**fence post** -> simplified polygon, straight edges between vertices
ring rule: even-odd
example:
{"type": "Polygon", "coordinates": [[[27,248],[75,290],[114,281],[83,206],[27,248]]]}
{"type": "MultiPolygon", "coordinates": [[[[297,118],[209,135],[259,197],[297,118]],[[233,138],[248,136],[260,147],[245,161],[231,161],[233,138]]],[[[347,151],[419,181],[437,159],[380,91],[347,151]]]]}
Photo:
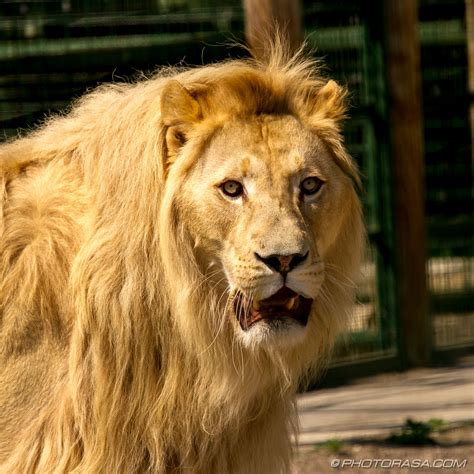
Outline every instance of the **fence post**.
{"type": "Polygon", "coordinates": [[[466,25],[467,45],[468,67],[468,82],[470,102],[470,113],[471,135],[471,153],[473,164],[474,162],[474,0],[466,0],[466,25]]]}
{"type": "Polygon", "coordinates": [[[428,364],[431,356],[432,337],[428,311],[428,297],[426,285],[426,246],[423,138],[421,91],[420,48],[418,34],[418,2],[413,0],[383,0],[384,16],[390,140],[394,195],[394,223],[396,250],[398,301],[401,335],[401,355],[405,364],[411,366],[428,364]]]}
{"type": "Polygon", "coordinates": [[[244,0],[245,22],[245,32],[247,40],[255,56],[261,57],[265,54],[267,46],[275,33],[275,27],[278,27],[290,51],[295,51],[301,44],[303,39],[301,7],[300,0],[244,0]]]}

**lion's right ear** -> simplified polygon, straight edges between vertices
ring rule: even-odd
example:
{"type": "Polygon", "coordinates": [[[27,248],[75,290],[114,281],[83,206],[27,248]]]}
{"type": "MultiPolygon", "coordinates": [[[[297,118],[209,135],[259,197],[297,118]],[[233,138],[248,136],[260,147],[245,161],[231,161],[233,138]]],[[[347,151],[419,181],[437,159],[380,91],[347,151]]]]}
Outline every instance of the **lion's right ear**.
{"type": "Polygon", "coordinates": [[[168,161],[172,161],[181,147],[183,146],[187,139],[187,134],[194,123],[200,120],[202,115],[200,104],[191,94],[191,93],[176,80],[170,80],[164,87],[161,93],[161,101],[160,105],[162,122],[167,127],[166,136],[166,145],[168,157],[168,161]]]}

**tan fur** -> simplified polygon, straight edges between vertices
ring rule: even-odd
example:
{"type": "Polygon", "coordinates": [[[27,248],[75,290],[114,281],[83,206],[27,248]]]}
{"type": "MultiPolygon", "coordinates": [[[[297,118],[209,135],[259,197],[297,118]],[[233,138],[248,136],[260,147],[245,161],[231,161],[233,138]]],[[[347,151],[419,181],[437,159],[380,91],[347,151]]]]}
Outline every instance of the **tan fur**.
{"type": "Polygon", "coordinates": [[[352,184],[358,180],[356,168],[344,150],[338,130],[345,113],[343,88],[320,78],[314,63],[297,56],[289,59],[277,45],[266,62],[236,61],[182,71],[165,70],[143,83],[102,86],[78,101],[68,115],[54,118],[29,136],[0,146],[0,473],[132,473],[139,472],[248,473],[276,473],[290,470],[290,433],[294,428],[292,397],[299,383],[324,363],[354,295],[350,282],[357,273],[364,237],[360,205],[352,184]],[[287,250],[293,245],[310,247],[311,262],[298,273],[302,287],[315,288],[314,310],[301,341],[267,342],[243,334],[230,310],[233,284],[250,285],[254,295],[263,289],[254,282],[264,267],[253,259],[256,246],[287,250]],[[301,205],[288,190],[288,179],[310,168],[327,179],[321,198],[301,205]],[[249,204],[226,201],[216,187],[225,168],[249,181],[249,204]]]}

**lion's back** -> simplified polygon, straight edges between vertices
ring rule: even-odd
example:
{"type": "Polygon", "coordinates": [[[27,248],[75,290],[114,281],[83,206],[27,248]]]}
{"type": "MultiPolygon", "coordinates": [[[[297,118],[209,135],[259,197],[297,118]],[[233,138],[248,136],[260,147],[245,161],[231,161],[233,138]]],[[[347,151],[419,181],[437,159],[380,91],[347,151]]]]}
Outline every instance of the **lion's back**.
{"type": "Polygon", "coordinates": [[[17,433],[26,427],[21,421],[30,422],[61,382],[62,367],[67,360],[69,320],[72,311],[71,300],[67,283],[71,264],[83,238],[86,200],[80,175],[76,167],[63,161],[51,161],[45,164],[32,162],[11,173],[5,166],[5,153],[0,153],[0,180],[3,184],[3,195],[0,201],[0,419],[0,460],[17,433]]]}

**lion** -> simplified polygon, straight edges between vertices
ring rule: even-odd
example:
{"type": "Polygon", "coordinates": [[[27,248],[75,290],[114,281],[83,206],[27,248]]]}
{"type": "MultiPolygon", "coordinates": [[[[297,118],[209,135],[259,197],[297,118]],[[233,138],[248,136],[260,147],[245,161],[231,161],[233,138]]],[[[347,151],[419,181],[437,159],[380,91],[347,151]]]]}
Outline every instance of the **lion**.
{"type": "Polygon", "coordinates": [[[353,306],[354,288],[365,240],[357,167],[344,148],[340,127],[346,115],[346,89],[320,74],[317,62],[301,53],[290,55],[277,45],[265,60],[243,59],[192,68],[167,68],[134,83],[102,85],[78,100],[67,113],[48,119],[39,129],[0,146],[0,472],[17,473],[281,473],[291,470],[292,436],[297,427],[294,405],[295,392],[327,362],[333,342],[353,306]]]}

